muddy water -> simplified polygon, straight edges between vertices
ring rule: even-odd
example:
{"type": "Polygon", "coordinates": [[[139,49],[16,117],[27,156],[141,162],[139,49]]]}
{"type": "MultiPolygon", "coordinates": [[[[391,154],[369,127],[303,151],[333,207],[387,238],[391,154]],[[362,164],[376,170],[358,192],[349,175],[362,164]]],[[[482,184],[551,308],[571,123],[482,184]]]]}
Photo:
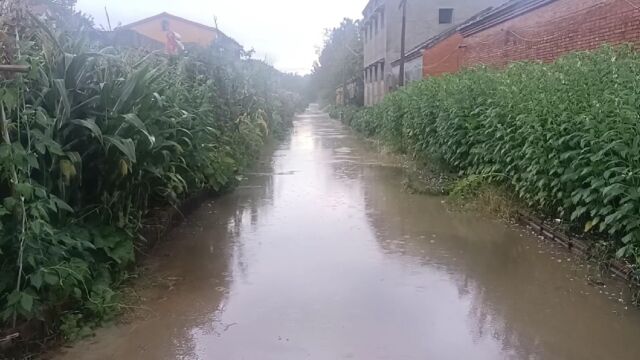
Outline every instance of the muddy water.
{"type": "Polygon", "coordinates": [[[129,323],[100,330],[96,338],[83,342],[58,357],[62,359],[212,359],[232,360],[367,359],[640,359],[640,312],[618,302],[611,287],[599,289],[585,283],[583,270],[564,252],[549,253],[549,245],[514,227],[474,215],[448,212],[441,198],[407,194],[401,190],[402,170],[354,137],[346,128],[322,114],[308,113],[297,120],[291,138],[267,154],[236,192],[206,203],[172,233],[171,240],[157,246],[152,257],[153,279],[160,279],[155,295],[144,295],[142,315],[129,323]]]}

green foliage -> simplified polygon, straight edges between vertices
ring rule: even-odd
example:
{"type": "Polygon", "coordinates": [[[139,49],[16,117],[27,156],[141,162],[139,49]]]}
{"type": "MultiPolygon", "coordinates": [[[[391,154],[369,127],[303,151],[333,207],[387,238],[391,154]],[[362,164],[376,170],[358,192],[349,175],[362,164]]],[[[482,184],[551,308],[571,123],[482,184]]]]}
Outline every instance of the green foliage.
{"type": "Polygon", "coordinates": [[[84,18],[77,16],[41,20],[20,10],[2,31],[17,35],[0,45],[14,50],[11,62],[31,65],[27,74],[0,77],[1,140],[0,147],[0,323],[11,326],[21,321],[42,318],[51,313],[63,313],[62,330],[71,338],[86,333],[86,319],[108,319],[118,306],[113,288],[126,274],[134,259],[134,244],[142,225],[142,220],[152,208],[175,205],[192,193],[205,189],[218,190],[232,186],[240,171],[257,155],[267,135],[283,135],[301,104],[296,95],[284,90],[281,85],[292,80],[262,62],[235,56],[215,45],[208,49],[191,49],[188,56],[168,58],[160,54],[105,47],[87,40],[84,18]]]}
{"type": "MultiPolygon", "coordinates": [[[[342,120],[366,135],[379,137],[399,151],[414,155],[441,159],[464,176],[480,176],[487,181],[510,186],[522,201],[548,215],[566,220],[582,231],[597,233],[615,241],[617,257],[629,259],[635,264],[640,264],[640,94],[640,55],[628,47],[606,47],[594,52],[574,53],[551,64],[529,63],[515,63],[502,70],[483,68],[470,69],[456,74],[427,79],[391,94],[378,106],[344,116],[342,120]]],[[[470,177],[463,189],[473,188],[476,177],[470,177]]]]}
{"type": "MultiPolygon", "coordinates": [[[[345,17],[338,28],[326,29],[324,43],[320,51],[318,60],[314,65],[313,71],[311,77],[310,87],[323,103],[335,103],[336,97],[336,89],[351,81],[355,80],[357,84],[362,84],[363,55],[363,40],[361,36],[360,26],[359,22],[345,17]]],[[[359,93],[357,96],[361,106],[363,101],[363,89],[359,89],[359,93]]]]}
{"type": "Polygon", "coordinates": [[[351,125],[354,117],[358,115],[361,110],[361,108],[353,106],[339,106],[331,105],[328,109],[329,116],[332,118],[343,121],[346,125],[351,125]]]}
{"type": "Polygon", "coordinates": [[[453,198],[460,200],[471,200],[477,196],[478,194],[486,184],[485,180],[482,176],[474,175],[470,175],[456,182],[452,188],[449,195],[453,198]]]}

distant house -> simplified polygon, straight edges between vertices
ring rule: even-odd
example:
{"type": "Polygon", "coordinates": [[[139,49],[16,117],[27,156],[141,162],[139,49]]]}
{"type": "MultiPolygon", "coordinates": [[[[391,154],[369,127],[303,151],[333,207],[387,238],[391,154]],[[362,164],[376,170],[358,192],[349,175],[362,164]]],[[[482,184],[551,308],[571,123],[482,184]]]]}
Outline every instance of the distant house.
{"type": "Polygon", "coordinates": [[[177,34],[179,42],[186,45],[197,45],[203,47],[207,47],[211,45],[215,42],[223,42],[229,46],[235,47],[238,51],[242,49],[241,45],[216,28],[164,12],[120,27],[117,30],[128,31],[133,31],[146,37],[171,47],[173,34],[177,34]]]}

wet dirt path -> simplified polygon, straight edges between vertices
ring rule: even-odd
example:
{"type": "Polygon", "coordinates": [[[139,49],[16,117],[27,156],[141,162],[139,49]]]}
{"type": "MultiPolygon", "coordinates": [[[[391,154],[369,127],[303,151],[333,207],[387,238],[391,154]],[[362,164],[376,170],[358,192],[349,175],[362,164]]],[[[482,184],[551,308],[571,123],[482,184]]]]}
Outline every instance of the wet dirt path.
{"type": "Polygon", "coordinates": [[[520,229],[472,214],[448,212],[442,198],[409,194],[402,191],[403,170],[359,140],[337,122],[320,113],[308,113],[297,119],[291,138],[266,155],[235,192],[207,202],[171,233],[170,240],[157,245],[149,262],[153,279],[161,279],[153,292],[141,291],[146,309],[132,322],[99,330],[96,336],[62,352],[57,359],[219,359],[223,360],[378,359],[640,359],[640,311],[618,302],[611,287],[598,289],[585,283],[584,272],[565,252],[556,251],[520,229]]]}

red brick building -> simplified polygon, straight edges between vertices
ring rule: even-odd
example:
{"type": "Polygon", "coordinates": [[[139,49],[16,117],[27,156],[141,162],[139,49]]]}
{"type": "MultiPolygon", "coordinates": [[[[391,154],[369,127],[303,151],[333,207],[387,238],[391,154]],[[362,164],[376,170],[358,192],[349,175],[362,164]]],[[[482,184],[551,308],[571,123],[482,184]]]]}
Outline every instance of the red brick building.
{"type": "Polygon", "coordinates": [[[502,66],[515,61],[529,60],[552,61],[562,55],[570,52],[595,49],[606,43],[611,44],[630,43],[640,45],[640,0],[512,0],[500,6],[490,10],[435,40],[427,43],[423,48],[423,73],[425,77],[454,72],[461,68],[482,64],[494,66],[502,66]]]}

